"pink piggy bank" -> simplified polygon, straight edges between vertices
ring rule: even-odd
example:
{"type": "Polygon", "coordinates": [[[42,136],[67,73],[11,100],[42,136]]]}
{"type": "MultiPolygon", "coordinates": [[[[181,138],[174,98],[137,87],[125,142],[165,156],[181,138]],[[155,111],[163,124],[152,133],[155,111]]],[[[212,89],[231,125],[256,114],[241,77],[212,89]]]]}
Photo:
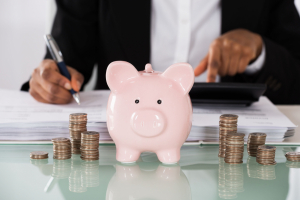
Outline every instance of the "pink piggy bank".
{"type": "Polygon", "coordinates": [[[144,71],[138,72],[134,66],[127,62],[121,61],[111,62],[107,69],[106,76],[106,80],[111,92],[108,102],[107,109],[107,125],[110,135],[114,141],[116,146],[116,159],[121,162],[135,162],[143,151],[155,152],[161,162],[168,164],[172,164],[180,161],[180,149],[188,136],[192,125],[192,104],[189,96],[189,92],[194,83],[194,73],[192,67],[186,63],[180,63],[172,65],[163,73],[152,70],[151,64],[147,64],[144,71]]]}

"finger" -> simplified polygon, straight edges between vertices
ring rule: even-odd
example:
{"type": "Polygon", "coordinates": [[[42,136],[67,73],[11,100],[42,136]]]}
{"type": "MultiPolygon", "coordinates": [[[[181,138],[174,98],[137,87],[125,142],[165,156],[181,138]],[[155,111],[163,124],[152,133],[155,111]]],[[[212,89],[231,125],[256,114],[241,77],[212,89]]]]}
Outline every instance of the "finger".
{"type": "Polygon", "coordinates": [[[239,61],[237,73],[243,73],[246,69],[249,63],[249,62],[251,59],[247,57],[241,57],[240,61],[239,61]]]}
{"type": "Polygon", "coordinates": [[[68,99],[68,100],[57,97],[43,89],[41,85],[39,83],[35,82],[32,89],[36,91],[46,102],[46,103],[61,104],[65,104],[69,103],[72,99],[73,98],[68,99]]]}
{"type": "Polygon", "coordinates": [[[53,83],[65,88],[65,89],[70,90],[71,88],[71,84],[69,80],[65,77],[62,75],[61,75],[55,62],[47,60],[47,61],[42,62],[41,66],[39,70],[39,76],[46,81],[53,83]]]}
{"type": "Polygon", "coordinates": [[[71,97],[72,99],[71,95],[70,91],[69,91],[62,87],[56,84],[46,81],[42,79],[41,81],[41,85],[44,90],[53,95],[59,98],[64,99],[68,101],[71,97]]]}
{"type": "Polygon", "coordinates": [[[232,43],[225,39],[223,42],[223,44],[221,50],[221,66],[218,72],[220,76],[225,76],[227,73],[229,67],[230,59],[230,52],[232,43]]]}
{"type": "Polygon", "coordinates": [[[229,61],[228,75],[233,76],[237,73],[238,69],[238,64],[240,60],[241,56],[241,54],[240,47],[237,45],[233,45],[232,48],[230,62],[229,61]]]}
{"type": "Polygon", "coordinates": [[[206,71],[208,62],[208,53],[204,58],[194,70],[194,72],[195,76],[199,76],[200,75],[205,71],[206,71]]]}
{"type": "Polygon", "coordinates": [[[253,56],[253,51],[249,48],[243,48],[242,53],[242,55],[238,65],[238,69],[237,73],[243,73],[246,69],[250,62],[253,58],[254,54],[253,56]]]}
{"type": "MultiPolygon", "coordinates": [[[[38,71],[32,75],[32,80],[34,80],[46,91],[51,94],[52,94],[57,97],[60,98],[67,100],[68,100],[71,98],[71,94],[68,90],[63,87],[62,87],[59,85],[44,79],[42,76],[40,76],[38,71]]],[[[53,70],[51,71],[56,73],[56,71],[52,71],[55,69],[51,69],[53,70]]],[[[46,73],[48,73],[47,71],[46,73]]],[[[55,74],[54,75],[55,77],[55,74]]],[[[45,75],[44,76],[45,78],[45,75]]]]}
{"type": "Polygon", "coordinates": [[[30,95],[36,100],[39,102],[46,103],[48,102],[42,98],[33,88],[30,88],[29,91],[30,95]]]}
{"type": "Polygon", "coordinates": [[[214,41],[210,48],[209,53],[208,63],[207,72],[207,82],[215,82],[218,72],[219,69],[221,65],[220,47],[220,42],[221,41],[218,40],[214,41]]]}
{"type": "Polygon", "coordinates": [[[71,79],[71,85],[74,90],[78,92],[78,90],[79,92],[84,81],[84,76],[76,70],[74,68],[68,67],[69,73],[70,71],[71,79]]]}

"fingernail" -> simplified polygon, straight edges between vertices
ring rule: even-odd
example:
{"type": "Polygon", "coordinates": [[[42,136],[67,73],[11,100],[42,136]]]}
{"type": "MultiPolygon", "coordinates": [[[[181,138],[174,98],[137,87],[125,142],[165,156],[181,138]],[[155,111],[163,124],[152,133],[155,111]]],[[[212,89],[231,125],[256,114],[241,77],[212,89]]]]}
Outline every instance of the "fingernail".
{"type": "Polygon", "coordinates": [[[71,90],[72,88],[70,84],[71,83],[65,83],[64,87],[68,90],[71,90]]]}
{"type": "Polygon", "coordinates": [[[77,84],[79,91],[81,87],[81,84],[78,80],[77,83],[77,84]]]}

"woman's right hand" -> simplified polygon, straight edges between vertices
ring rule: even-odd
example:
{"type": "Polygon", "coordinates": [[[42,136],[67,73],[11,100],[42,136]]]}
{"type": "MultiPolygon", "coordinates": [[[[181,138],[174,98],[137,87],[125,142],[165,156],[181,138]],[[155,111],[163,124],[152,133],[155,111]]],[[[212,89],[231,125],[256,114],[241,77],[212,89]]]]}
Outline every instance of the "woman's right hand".
{"type": "Polygon", "coordinates": [[[57,65],[54,61],[49,59],[44,59],[40,64],[33,72],[31,78],[29,82],[30,87],[29,92],[37,101],[45,103],[58,104],[66,104],[71,102],[73,98],[69,90],[72,89],[78,92],[82,85],[84,80],[84,76],[72,67],[67,67],[69,72],[71,76],[71,81],[67,79],[67,78],[60,74],[59,69],[57,65]]]}

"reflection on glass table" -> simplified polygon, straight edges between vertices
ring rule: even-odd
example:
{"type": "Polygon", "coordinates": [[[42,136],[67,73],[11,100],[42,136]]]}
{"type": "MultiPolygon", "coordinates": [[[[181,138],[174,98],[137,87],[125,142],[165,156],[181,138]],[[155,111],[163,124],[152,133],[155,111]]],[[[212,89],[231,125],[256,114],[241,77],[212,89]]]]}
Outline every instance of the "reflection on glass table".
{"type": "Polygon", "coordinates": [[[112,200],[135,199],[157,199],[162,200],[166,199],[175,200],[191,200],[191,191],[189,183],[185,175],[181,170],[179,165],[174,165],[166,166],[161,164],[157,166],[157,164],[146,165],[141,162],[139,166],[138,164],[128,165],[116,164],[116,172],[110,181],[108,185],[106,196],[106,200],[112,200]]]}
{"type": "Polygon", "coordinates": [[[249,157],[245,150],[243,164],[228,164],[218,157],[218,146],[184,146],[181,150],[181,161],[175,165],[165,165],[159,162],[155,154],[148,152],[142,154],[138,162],[131,164],[123,164],[115,161],[115,146],[99,146],[100,159],[96,161],[82,161],[79,155],[74,155],[68,160],[53,160],[52,145],[0,145],[0,173],[1,177],[0,186],[1,199],[24,199],[24,195],[28,199],[99,199],[107,200],[155,199],[159,200],[164,199],[192,200],[203,199],[279,199],[295,200],[300,199],[299,187],[300,173],[300,162],[287,162],[284,154],[289,151],[299,151],[298,147],[291,147],[277,146],[276,157],[277,165],[264,166],[257,163],[255,157],[249,157]],[[49,158],[44,160],[33,160],[29,159],[29,152],[39,150],[49,152],[49,158]]]}

